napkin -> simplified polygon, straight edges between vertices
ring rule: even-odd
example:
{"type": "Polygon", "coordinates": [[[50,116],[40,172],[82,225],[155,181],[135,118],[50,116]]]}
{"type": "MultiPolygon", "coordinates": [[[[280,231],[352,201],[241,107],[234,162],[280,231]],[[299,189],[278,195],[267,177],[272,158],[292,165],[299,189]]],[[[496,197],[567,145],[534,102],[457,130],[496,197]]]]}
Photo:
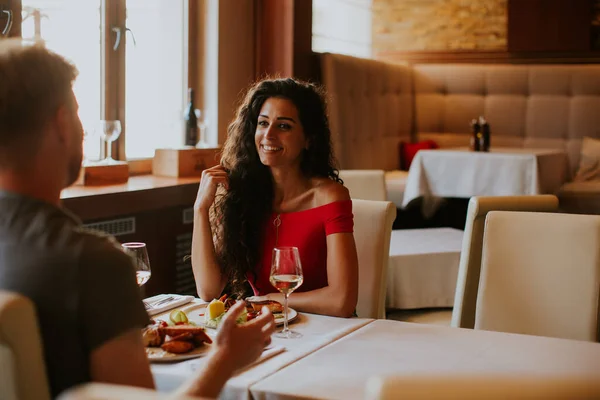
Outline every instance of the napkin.
{"type": "Polygon", "coordinates": [[[186,304],[190,302],[194,299],[194,296],[188,296],[173,294],[162,294],[144,299],[145,303],[151,306],[146,310],[149,315],[152,316],[169,310],[186,304]],[[172,296],[172,299],[163,303],[159,303],[163,300],[168,298],[172,296]]]}

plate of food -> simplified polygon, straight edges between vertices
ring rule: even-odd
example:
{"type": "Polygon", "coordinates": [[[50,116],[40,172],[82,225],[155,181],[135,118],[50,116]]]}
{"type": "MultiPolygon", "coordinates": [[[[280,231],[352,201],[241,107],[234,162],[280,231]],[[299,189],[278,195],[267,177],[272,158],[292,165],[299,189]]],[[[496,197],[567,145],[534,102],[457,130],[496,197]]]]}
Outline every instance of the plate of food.
{"type": "MultiPolygon", "coordinates": [[[[198,315],[200,319],[199,323],[210,329],[217,329],[222,319],[231,307],[235,304],[235,300],[224,295],[220,299],[216,299],[207,304],[200,305],[198,309],[198,315]]],[[[284,322],[284,312],[283,307],[278,301],[268,300],[255,301],[246,299],[246,306],[238,318],[238,323],[243,323],[253,319],[260,315],[262,308],[266,306],[271,312],[275,319],[276,325],[282,325],[284,322]]],[[[288,322],[294,320],[299,315],[296,311],[288,307],[288,322]]]]}
{"type": "Polygon", "coordinates": [[[171,313],[170,320],[171,324],[164,321],[152,321],[152,324],[143,329],[143,338],[147,356],[151,362],[163,362],[180,361],[198,357],[203,355],[209,351],[212,340],[202,327],[196,325],[187,320],[186,314],[179,309],[171,313]],[[181,320],[176,321],[177,317],[181,320]],[[185,321],[182,320],[185,315],[185,321]]]}

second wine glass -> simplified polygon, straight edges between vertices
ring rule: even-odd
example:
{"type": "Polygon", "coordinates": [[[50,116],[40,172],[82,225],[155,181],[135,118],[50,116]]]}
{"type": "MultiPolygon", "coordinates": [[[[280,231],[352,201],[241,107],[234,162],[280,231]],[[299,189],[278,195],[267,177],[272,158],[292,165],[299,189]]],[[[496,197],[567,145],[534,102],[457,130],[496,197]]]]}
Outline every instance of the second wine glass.
{"type": "Polygon", "coordinates": [[[106,158],[101,162],[108,164],[115,163],[115,161],[112,157],[112,142],[116,141],[120,135],[122,130],[121,126],[121,122],[118,120],[101,120],[100,125],[103,140],[107,143],[107,149],[106,158]]]}
{"type": "Polygon", "coordinates": [[[284,295],[284,327],[282,331],[274,334],[278,338],[297,338],[303,335],[288,328],[288,296],[303,283],[303,275],[299,253],[297,247],[275,247],[273,250],[270,277],[270,283],[284,295]]]}
{"type": "Polygon", "coordinates": [[[122,246],[123,250],[129,255],[131,256],[134,262],[134,268],[136,273],[136,277],[138,286],[142,286],[149,280],[151,276],[151,272],[147,249],[146,244],[139,242],[131,242],[127,243],[123,243],[122,246]]]}

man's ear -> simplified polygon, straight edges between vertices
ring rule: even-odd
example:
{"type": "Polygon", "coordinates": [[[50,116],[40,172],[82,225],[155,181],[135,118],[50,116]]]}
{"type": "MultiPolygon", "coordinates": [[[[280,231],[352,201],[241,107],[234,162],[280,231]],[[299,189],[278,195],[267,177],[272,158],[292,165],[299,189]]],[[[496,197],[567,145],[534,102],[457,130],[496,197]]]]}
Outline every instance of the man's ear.
{"type": "Polygon", "coordinates": [[[55,114],[53,123],[55,128],[55,133],[61,143],[68,143],[70,138],[69,134],[71,127],[71,111],[67,105],[60,105],[55,114]]]}

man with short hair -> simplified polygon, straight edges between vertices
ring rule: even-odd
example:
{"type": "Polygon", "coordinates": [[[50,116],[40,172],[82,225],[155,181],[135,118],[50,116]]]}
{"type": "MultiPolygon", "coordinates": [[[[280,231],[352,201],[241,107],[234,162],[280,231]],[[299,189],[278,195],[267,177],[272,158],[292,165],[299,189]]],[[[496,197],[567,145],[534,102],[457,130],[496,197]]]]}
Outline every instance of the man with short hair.
{"type": "MultiPolygon", "coordinates": [[[[0,40],[0,289],[18,292],[30,298],[36,305],[52,397],[78,384],[88,382],[103,382],[152,388],[154,384],[142,341],[141,330],[150,321],[142,303],[130,258],[120,250],[118,243],[112,238],[85,231],[78,220],[60,206],[60,192],[76,180],[81,167],[83,130],[78,114],[78,104],[71,87],[77,75],[76,68],[60,56],[39,45],[25,46],[18,40],[0,40]]],[[[275,326],[272,315],[266,312],[258,319],[242,326],[235,325],[235,318],[244,306],[239,304],[228,313],[203,370],[181,392],[190,395],[215,397],[234,371],[254,361],[269,342],[275,326]]]]}

